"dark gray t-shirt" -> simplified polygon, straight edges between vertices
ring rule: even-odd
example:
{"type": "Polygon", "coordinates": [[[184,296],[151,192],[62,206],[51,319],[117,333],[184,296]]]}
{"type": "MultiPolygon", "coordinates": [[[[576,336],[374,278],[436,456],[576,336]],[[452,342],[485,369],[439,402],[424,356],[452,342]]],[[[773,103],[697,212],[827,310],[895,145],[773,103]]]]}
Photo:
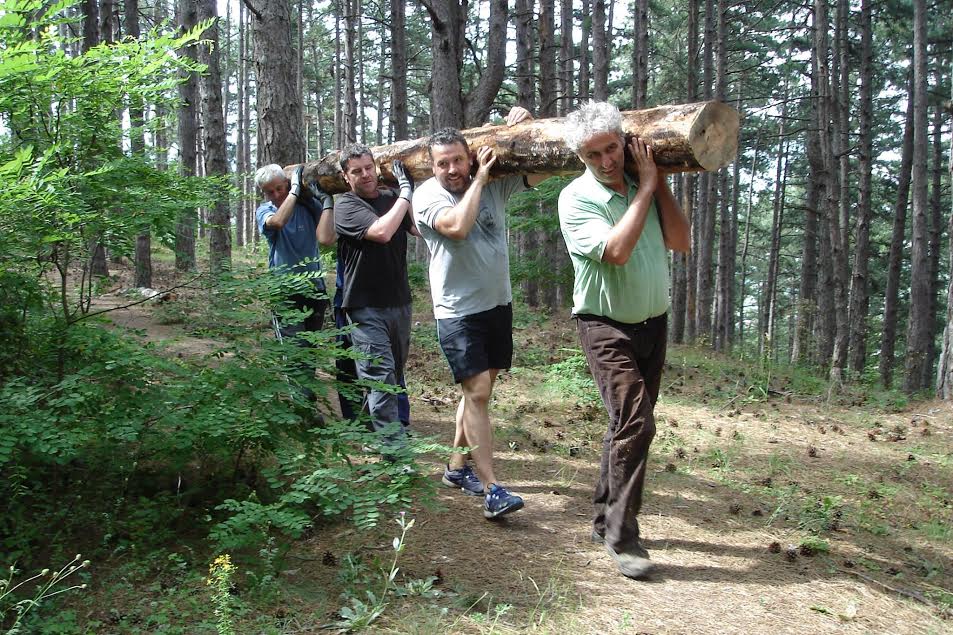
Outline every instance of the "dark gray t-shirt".
{"type": "Polygon", "coordinates": [[[351,192],[338,196],[335,203],[335,228],[338,235],[338,257],[343,269],[343,294],[342,305],[345,309],[368,307],[394,307],[408,305],[411,301],[406,265],[407,233],[411,229],[409,213],[405,215],[399,228],[388,243],[384,244],[366,240],[365,235],[369,227],[379,218],[388,212],[397,201],[397,195],[393,190],[381,188],[377,198],[365,199],[351,192]]]}
{"type": "Polygon", "coordinates": [[[522,175],[489,182],[481,192],[479,215],[475,223],[465,240],[454,240],[440,234],[435,227],[437,217],[446,209],[457,205],[464,196],[454,194],[444,189],[435,178],[428,179],[416,189],[412,197],[417,226],[427,244],[431,255],[429,273],[435,317],[439,319],[464,317],[512,302],[506,229],[505,206],[510,196],[527,188],[522,175]]]}

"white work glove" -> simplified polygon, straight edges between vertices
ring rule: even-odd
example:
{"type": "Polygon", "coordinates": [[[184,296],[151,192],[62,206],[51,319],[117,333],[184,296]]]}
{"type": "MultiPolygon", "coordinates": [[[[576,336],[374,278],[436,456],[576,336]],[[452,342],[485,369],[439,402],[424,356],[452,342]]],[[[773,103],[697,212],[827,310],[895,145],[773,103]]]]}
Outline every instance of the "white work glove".
{"type": "Polygon", "coordinates": [[[401,160],[394,160],[392,164],[392,171],[398,182],[399,190],[399,197],[409,201],[410,202],[414,187],[414,183],[401,160]]]}
{"type": "Polygon", "coordinates": [[[290,194],[294,194],[296,197],[300,197],[301,182],[301,178],[303,170],[303,165],[299,165],[293,170],[291,180],[289,191],[290,194]]]}

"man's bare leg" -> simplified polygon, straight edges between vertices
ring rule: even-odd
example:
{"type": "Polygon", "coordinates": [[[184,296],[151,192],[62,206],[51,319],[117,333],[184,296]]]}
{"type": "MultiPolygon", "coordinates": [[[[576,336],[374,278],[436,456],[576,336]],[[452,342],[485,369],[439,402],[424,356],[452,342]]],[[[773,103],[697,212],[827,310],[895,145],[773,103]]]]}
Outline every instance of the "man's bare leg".
{"type": "MultiPolygon", "coordinates": [[[[463,396],[457,410],[456,430],[454,441],[454,447],[471,447],[470,455],[473,460],[475,470],[485,488],[497,482],[492,463],[492,430],[488,413],[488,403],[499,369],[490,369],[462,381],[463,396]]],[[[450,469],[458,469],[465,464],[466,456],[456,453],[450,460],[450,469]]]]}

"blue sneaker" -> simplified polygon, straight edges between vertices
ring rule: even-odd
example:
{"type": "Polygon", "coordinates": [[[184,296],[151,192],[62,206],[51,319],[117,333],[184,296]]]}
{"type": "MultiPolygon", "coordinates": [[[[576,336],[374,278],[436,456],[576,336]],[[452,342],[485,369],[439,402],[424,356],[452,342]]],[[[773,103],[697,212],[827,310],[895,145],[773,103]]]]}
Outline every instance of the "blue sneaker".
{"type": "Polygon", "coordinates": [[[522,498],[514,494],[509,493],[505,488],[497,484],[492,484],[488,492],[485,496],[484,509],[484,517],[491,519],[519,510],[524,506],[524,502],[522,498]]]}
{"type": "Polygon", "coordinates": [[[466,495],[475,496],[480,496],[484,495],[484,486],[469,464],[465,464],[461,469],[452,470],[447,466],[441,481],[444,486],[461,489],[466,495]]]}

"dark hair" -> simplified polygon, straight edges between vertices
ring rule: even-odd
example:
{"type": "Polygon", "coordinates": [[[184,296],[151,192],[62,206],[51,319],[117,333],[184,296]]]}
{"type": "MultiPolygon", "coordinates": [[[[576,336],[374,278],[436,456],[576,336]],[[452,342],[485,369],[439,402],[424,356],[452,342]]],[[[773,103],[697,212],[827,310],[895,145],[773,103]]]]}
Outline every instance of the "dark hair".
{"type": "Polygon", "coordinates": [[[455,143],[460,143],[467,150],[469,150],[468,142],[458,130],[454,128],[447,127],[436,131],[431,135],[428,141],[428,151],[432,157],[432,148],[437,145],[451,145],[455,143]]]}
{"type": "Polygon", "coordinates": [[[373,154],[370,149],[370,148],[365,145],[356,143],[347,146],[340,152],[340,162],[341,170],[345,172],[347,171],[347,163],[353,158],[359,158],[366,155],[371,157],[373,160],[373,154]]]}

